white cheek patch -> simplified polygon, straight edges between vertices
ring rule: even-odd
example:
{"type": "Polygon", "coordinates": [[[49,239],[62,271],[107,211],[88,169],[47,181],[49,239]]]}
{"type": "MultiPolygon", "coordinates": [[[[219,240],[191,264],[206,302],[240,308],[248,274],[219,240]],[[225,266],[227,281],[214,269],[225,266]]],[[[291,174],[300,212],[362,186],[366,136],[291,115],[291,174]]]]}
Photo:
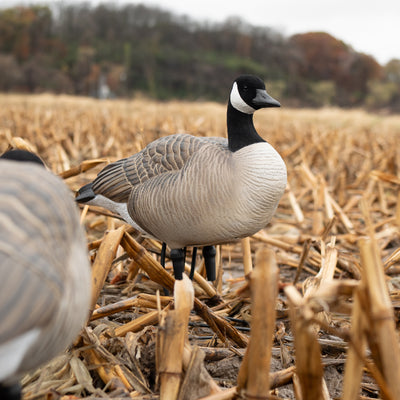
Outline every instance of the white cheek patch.
{"type": "Polygon", "coordinates": [[[244,101],[240,95],[238,89],[237,84],[238,83],[234,82],[230,96],[230,100],[233,107],[239,111],[243,113],[250,114],[254,113],[256,110],[250,106],[244,101]]]}

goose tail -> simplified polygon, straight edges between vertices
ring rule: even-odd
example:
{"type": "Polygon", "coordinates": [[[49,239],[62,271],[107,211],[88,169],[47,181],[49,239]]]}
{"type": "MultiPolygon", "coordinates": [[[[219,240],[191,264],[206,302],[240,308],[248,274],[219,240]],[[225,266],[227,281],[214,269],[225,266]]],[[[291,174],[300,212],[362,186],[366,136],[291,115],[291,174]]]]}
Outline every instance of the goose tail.
{"type": "Polygon", "coordinates": [[[95,198],[97,196],[96,195],[92,188],[92,183],[88,183],[79,189],[75,198],[75,200],[79,203],[85,203],[95,198]]]}

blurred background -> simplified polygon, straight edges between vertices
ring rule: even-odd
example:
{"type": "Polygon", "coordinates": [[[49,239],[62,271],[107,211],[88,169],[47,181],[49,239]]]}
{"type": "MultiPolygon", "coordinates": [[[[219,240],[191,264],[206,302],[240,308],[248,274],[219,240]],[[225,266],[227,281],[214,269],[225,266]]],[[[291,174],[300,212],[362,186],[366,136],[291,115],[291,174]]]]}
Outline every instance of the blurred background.
{"type": "Polygon", "coordinates": [[[400,14],[400,5],[393,1],[372,2],[368,1],[281,1],[277,2],[263,1],[231,2],[205,1],[123,2],[110,3],[66,1],[38,3],[3,0],[0,4],[0,92],[36,93],[47,92],[109,98],[149,97],[159,100],[176,99],[226,101],[227,89],[238,74],[249,73],[261,76],[267,83],[267,90],[287,107],[318,107],[325,106],[360,107],[388,112],[400,112],[400,24],[396,21],[400,14]]]}

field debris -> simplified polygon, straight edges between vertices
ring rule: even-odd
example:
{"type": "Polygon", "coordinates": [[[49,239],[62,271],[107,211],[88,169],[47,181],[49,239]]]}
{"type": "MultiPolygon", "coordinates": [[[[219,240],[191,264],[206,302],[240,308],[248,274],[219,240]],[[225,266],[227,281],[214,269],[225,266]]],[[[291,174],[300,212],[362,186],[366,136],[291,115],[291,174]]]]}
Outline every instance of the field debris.
{"type": "MultiPolygon", "coordinates": [[[[217,280],[211,284],[205,280],[204,263],[199,255],[193,282],[193,294],[186,288],[175,290],[171,264],[168,257],[165,270],[159,263],[161,244],[143,236],[111,213],[89,206],[81,207],[81,220],[86,229],[93,274],[92,308],[86,326],[71,348],[41,368],[22,378],[24,400],[105,399],[109,398],[202,400],[243,399],[400,399],[399,313],[400,305],[400,154],[397,149],[400,135],[400,117],[369,114],[359,110],[282,110],[259,112],[255,118],[258,132],[280,152],[287,165],[289,184],[270,225],[250,238],[234,243],[219,246],[217,256],[217,280]]],[[[64,96],[39,95],[33,96],[0,95],[0,151],[12,146],[22,146],[36,150],[50,169],[64,178],[72,193],[91,180],[105,164],[139,151],[146,143],[168,134],[183,132],[207,136],[225,136],[225,107],[215,103],[155,102],[149,100],[105,101],[64,96]]]]}

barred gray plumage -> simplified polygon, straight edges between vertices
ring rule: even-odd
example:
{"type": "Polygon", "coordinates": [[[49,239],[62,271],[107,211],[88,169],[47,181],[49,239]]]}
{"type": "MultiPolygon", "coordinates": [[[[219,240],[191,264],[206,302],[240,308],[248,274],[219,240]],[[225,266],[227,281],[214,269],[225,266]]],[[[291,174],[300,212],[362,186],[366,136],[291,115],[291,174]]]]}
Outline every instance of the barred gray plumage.
{"type": "Polygon", "coordinates": [[[0,355],[0,382],[4,384],[13,384],[23,374],[55,356],[67,347],[77,335],[88,317],[90,293],[90,272],[85,235],[79,223],[79,214],[71,193],[63,181],[41,166],[28,162],[0,160],[0,355]]]}
{"type": "MultiPolygon", "coordinates": [[[[266,226],[274,213],[286,186],[287,173],[285,164],[278,152],[257,133],[253,124],[253,113],[260,108],[280,106],[279,102],[269,96],[261,79],[247,74],[235,79],[228,103],[227,117],[228,139],[192,136],[187,134],[176,134],[161,138],[149,144],[139,153],[113,163],[104,168],[93,181],[80,189],[76,201],[87,204],[101,206],[119,214],[124,220],[142,232],[168,244],[171,250],[182,249],[187,246],[208,246],[231,241],[251,235],[266,226]]],[[[175,272],[183,269],[182,252],[171,252],[175,272]],[[179,257],[180,266],[175,268],[176,261],[179,257]]],[[[174,273],[180,280],[181,273],[174,273]]]]}

